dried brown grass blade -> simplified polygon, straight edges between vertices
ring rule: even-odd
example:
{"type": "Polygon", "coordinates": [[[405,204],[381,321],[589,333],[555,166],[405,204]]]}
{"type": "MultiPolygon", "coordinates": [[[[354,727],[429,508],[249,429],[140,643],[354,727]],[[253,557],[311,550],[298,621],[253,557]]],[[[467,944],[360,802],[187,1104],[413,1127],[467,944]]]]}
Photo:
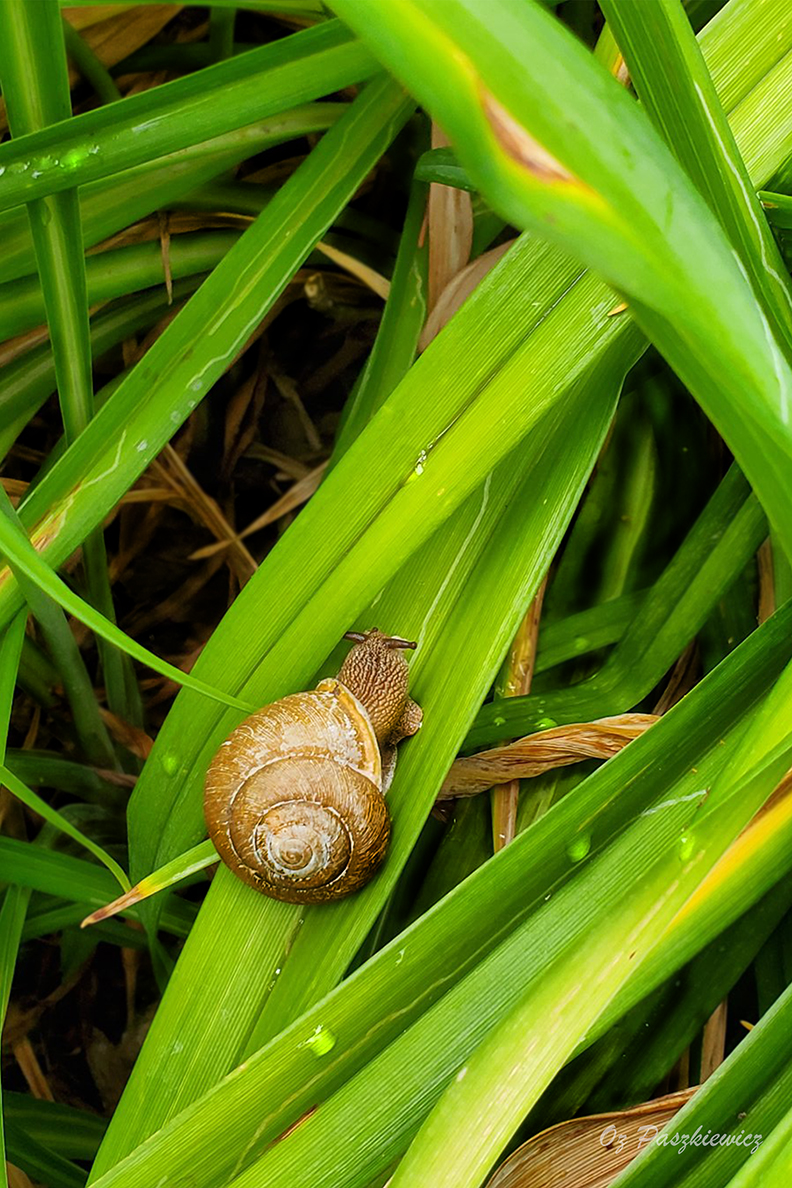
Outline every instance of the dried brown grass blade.
{"type": "Polygon", "coordinates": [[[655,714],[623,714],[591,722],[556,727],[527,736],[513,743],[455,761],[441,788],[438,799],[475,795],[493,786],[515,778],[531,778],[556,767],[568,765],[586,758],[607,759],[645,731],[659,719],[655,714]]]}
{"type": "MultiPolygon", "coordinates": [[[[429,245],[428,306],[432,310],[449,281],[458,274],[468,261],[472,244],[473,222],[471,197],[466,191],[433,182],[430,188],[428,211],[429,245]]],[[[445,134],[437,125],[432,126],[432,148],[449,146],[450,142],[445,134]]]]}
{"type": "Polygon", "coordinates": [[[29,1178],[23,1171],[10,1162],[6,1161],[8,1188],[34,1188],[33,1182],[29,1178]]]}
{"type": "MultiPolygon", "coordinates": [[[[63,9],[63,14],[72,26],[80,32],[86,42],[105,66],[114,66],[157,35],[183,8],[183,4],[156,4],[152,5],[133,5],[120,7],[111,5],[90,8],[80,7],[63,9]]],[[[74,79],[70,78],[71,85],[79,75],[74,71],[74,79]]]]}
{"type": "Polygon", "coordinates": [[[605,1188],[658,1133],[690,1099],[696,1088],[691,1088],[661,1097],[624,1111],[598,1114],[563,1122],[533,1137],[519,1148],[496,1170],[485,1188],[556,1188],[605,1188]]]}
{"type": "MultiPolygon", "coordinates": [[[[276,521],[284,515],[305,503],[318,487],[327,464],[323,462],[298,481],[262,515],[248,525],[239,535],[238,539],[248,536],[276,521]]],[[[212,556],[233,543],[232,537],[201,548],[190,555],[190,560],[200,560],[212,556]]]]}
{"type": "Polygon", "coordinates": [[[440,331],[450,320],[478,285],[510,248],[515,240],[511,240],[487,251],[456,274],[445,286],[431,310],[419,339],[419,350],[423,351],[440,331]]]}
{"type": "MultiPolygon", "coordinates": [[[[527,695],[530,691],[536,659],[540,620],[547,580],[545,576],[526,613],[512,642],[508,660],[508,677],[501,691],[504,697],[527,695]]],[[[496,853],[516,837],[520,783],[518,779],[513,779],[494,788],[492,798],[492,823],[493,849],[496,853]]]]}

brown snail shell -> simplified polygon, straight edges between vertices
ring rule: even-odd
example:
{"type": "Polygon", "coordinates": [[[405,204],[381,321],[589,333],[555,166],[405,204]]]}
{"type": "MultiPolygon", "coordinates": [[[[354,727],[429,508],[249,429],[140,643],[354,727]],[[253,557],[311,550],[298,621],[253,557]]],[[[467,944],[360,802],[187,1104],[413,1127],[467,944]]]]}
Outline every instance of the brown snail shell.
{"type": "Polygon", "coordinates": [[[314,691],[289,695],[246,718],[221,746],[208,768],[205,789],[205,815],[210,836],[224,862],[244,881],[272,897],[288,902],[315,903],[342,897],[364,886],[384,858],[391,826],[384,796],[393,767],[396,741],[420,726],[420,709],[407,697],[407,664],[393,649],[407,644],[373,631],[359,638],[341,672],[367,697],[372,713],[347,684],[336,678],[322,681],[314,691]]]}

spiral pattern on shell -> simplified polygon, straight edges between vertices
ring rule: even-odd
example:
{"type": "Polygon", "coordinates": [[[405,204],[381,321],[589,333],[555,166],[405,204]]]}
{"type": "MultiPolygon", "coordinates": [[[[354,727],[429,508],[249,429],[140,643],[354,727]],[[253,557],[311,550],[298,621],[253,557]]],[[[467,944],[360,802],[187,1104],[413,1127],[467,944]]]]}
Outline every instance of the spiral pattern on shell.
{"type": "Polygon", "coordinates": [[[244,880],[270,896],[289,902],[314,903],[343,897],[365,884],[384,857],[389,835],[389,817],[381,791],[381,756],[366,710],[342,683],[332,680],[322,682],[314,692],[290,695],[245,719],[220,748],[207,772],[205,812],[209,833],[222,859],[244,880]]]}

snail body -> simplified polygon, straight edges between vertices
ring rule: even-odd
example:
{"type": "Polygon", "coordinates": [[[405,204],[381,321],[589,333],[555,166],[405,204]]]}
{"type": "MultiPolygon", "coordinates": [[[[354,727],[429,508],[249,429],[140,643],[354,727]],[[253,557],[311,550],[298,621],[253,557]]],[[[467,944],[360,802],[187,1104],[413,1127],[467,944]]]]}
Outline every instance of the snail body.
{"type": "Polygon", "coordinates": [[[416,645],[375,631],[348,635],[355,643],[336,678],[322,680],[314,691],[291,694],[247,717],[220,747],[206,774],[204,809],[209,834],[221,858],[241,879],[273,898],[295,903],[315,903],[342,898],[367,883],[385,856],[391,825],[384,798],[392,778],[398,741],[418,731],[422,711],[408,696],[408,666],[402,650],[416,645]]]}

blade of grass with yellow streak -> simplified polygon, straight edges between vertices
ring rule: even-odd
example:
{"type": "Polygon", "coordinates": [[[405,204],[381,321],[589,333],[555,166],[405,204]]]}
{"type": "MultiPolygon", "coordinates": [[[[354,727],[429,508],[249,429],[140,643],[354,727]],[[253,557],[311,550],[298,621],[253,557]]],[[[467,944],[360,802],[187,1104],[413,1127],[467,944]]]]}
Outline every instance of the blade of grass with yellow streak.
{"type": "MultiPolygon", "coordinates": [[[[685,823],[679,836],[613,910],[567,957],[545,969],[538,989],[532,986],[512,1014],[483,1042],[445,1093],[420,1131],[393,1179],[394,1186],[424,1181],[456,1188],[475,1188],[559,1066],[574,1051],[576,1031],[581,1040],[622,983],[626,982],[661,938],[663,932],[729,844],[760,807],[777,781],[790,765],[792,734],[792,665],[786,669],[744,733],[728,767],[722,768],[690,824],[685,823]],[[602,964],[602,945],[612,958],[602,964]]],[[[631,829],[623,840],[634,846],[631,829]]],[[[574,882],[564,890],[574,895],[574,882]]]]}
{"type": "MultiPolygon", "coordinates": [[[[678,800],[651,821],[639,818],[603,854],[568,881],[533,917],[462,983],[346,1085],[230,1183],[239,1188],[263,1182],[276,1188],[291,1182],[299,1166],[312,1188],[357,1188],[399,1156],[414,1133],[414,1124],[445,1090],[397,1172],[395,1183],[477,1185],[524,1113],[567,1058],[605,1005],[662,936],[663,928],[770,789],[792,754],[788,737],[742,778],[727,776],[699,808],[693,831],[687,831],[692,809],[678,800]],[[487,979],[492,987],[512,977],[511,1008],[496,1022],[479,1009],[479,1029],[474,1045],[458,1043],[459,1029],[448,1031],[467,1009],[474,985],[487,979]],[[543,948],[530,973],[520,976],[514,958],[531,934],[543,948]],[[549,939],[549,929],[562,915],[575,922],[560,940],[560,951],[549,939]],[[440,1051],[446,1070],[440,1080],[435,1057],[440,1051]],[[610,961],[602,963],[602,939],[607,938],[610,961]],[[390,1087],[386,1095],[373,1095],[373,1083],[390,1087]]],[[[753,725],[765,731],[765,715],[760,708],[753,725]]]]}
{"type": "Polygon", "coordinates": [[[104,905],[92,913],[80,923],[83,928],[100,922],[116,914],[126,912],[130,907],[155,894],[182,881],[194,874],[219,861],[217,852],[211,841],[206,840],[138,882],[123,895],[104,905]]]}
{"type": "Polygon", "coordinates": [[[787,553],[792,555],[792,492],[786,479],[792,459],[792,368],[723,230],[646,117],[623,88],[558,21],[534,1],[495,0],[484,17],[473,0],[445,0],[429,10],[410,0],[372,9],[360,0],[336,0],[333,6],[446,129],[468,171],[495,208],[519,226],[533,226],[599,271],[628,300],[632,316],[670,363],[724,437],[745,470],[787,553]],[[597,113],[583,124],[575,112],[597,113]]]}

